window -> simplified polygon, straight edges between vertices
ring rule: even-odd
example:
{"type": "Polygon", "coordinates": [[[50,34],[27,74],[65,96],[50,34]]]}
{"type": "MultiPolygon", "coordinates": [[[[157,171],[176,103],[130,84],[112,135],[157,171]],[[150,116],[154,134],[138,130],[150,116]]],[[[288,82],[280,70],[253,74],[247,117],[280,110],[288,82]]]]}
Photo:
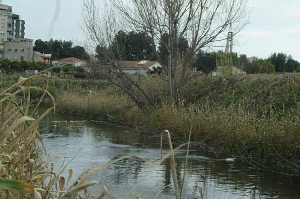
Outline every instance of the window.
{"type": "Polygon", "coordinates": [[[26,50],[22,49],[21,48],[21,52],[24,52],[26,50]]]}
{"type": "Polygon", "coordinates": [[[15,52],[18,52],[18,49],[15,49],[15,52]]]}

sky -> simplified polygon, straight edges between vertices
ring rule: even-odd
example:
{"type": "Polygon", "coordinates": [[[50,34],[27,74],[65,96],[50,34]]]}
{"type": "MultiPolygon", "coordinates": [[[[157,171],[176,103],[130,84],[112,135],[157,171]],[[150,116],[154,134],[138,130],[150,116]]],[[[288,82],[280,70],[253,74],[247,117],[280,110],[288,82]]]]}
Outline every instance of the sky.
{"type": "MultiPolygon", "coordinates": [[[[247,10],[249,17],[249,23],[235,39],[234,50],[241,54],[246,54],[249,56],[255,56],[265,58],[276,52],[283,52],[291,56],[300,61],[300,0],[248,0],[247,10]]],[[[61,0],[60,8],[56,9],[56,0],[2,0],[2,3],[12,5],[15,13],[20,14],[22,18],[26,20],[26,37],[34,39],[47,39],[52,38],[66,40],[72,40],[75,44],[84,45],[85,35],[82,30],[82,22],[81,18],[82,14],[81,8],[82,4],[82,0],[61,0]],[[60,12],[57,15],[54,13],[58,11],[60,12]],[[55,24],[53,22],[55,18],[55,24]]]]}

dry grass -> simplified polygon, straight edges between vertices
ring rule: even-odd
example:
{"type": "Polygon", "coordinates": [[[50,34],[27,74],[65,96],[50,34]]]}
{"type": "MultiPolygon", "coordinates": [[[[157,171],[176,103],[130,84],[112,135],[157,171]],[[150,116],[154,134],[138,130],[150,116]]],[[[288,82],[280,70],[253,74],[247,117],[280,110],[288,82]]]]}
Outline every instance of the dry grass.
{"type": "Polygon", "coordinates": [[[198,140],[205,141],[223,154],[236,156],[246,162],[262,168],[271,166],[275,168],[275,171],[284,171],[288,173],[298,174],[300,170],[300,162],[298,159],[300,152],[297,147],[300,146],[300,116],[294,108],[292,112],[287,112],[283,115],[278,116],[278,114],[262,109],[258,112],[252,111],[248,111],[247,107],[237,104],[233,104],[229,106],[219,105],[213,105],[209,103],[186,105],[178,105],[162,104],[146,114],[138,110],[126,97],[107,90],[98,90],[96,93],[89,97],[83,94],[70,93],[66,92],[59,101],[58,111],[71,114],[77,113],[79,115],[95,120],[109,119],[111,121],[121,122],[126,125],[131,126],[141,126],[153,129],[168,129],[173,132],[178,136],[185,136],[193,126],[193,140],[198,140]]]}
{"type": "MultiPolygon", "coordinates": [[[[300,116],[295,109],[291,112],[287,112],[281,117],[268,111],[260,111],[260,113],[250,112],[243,106],[233,104],[229,106],[205,104],[177,105],[163,104],[146,114],[138,110],[126,96],[119,94],[113,89],[80,92],[65,92],[58,98],[58,110],[63,113],[79,115],[95,119],[107,119],[115,121],[120,121],[128,125],[137,126],[144,126],[159,129],[168,129],[180,136],[192,131],[193,140],[205,141],[214,146],[221,148],[222,152],[236,156],[242,160],[257,167],[265,167],[272,166],[280,172],[284,171],[289,174],[299,174],[300,166],[299,155],[300,137],[299,133],[300,125],[300,116]]],[[[88,181],[88,176],[102,169],[108,166],[99,166],[84,173],[79,178],[72,181],[73,173],[71,169],[68,176],[64,177],[56,173],[44,162],[40,159],[41,149],[39,130],[39,121],[54,109],[54,99],[48,91],[48,82],[41,83],[43,78],[34,77],[27,79],[21,79],[15,84],[7,89],[4,89],[0,95],[0,122],[1,126],[0,137],[0,198],[41,198],[45,199],[60,198],[90,198],[87,189],[96,183],[88,181]],[[39,106],[45,98],[53,100],[50,107],[43,112],[39,112],[39,106]],[[39,87],[32,86],[36,80],[44,87],[39,87]]],[[[173,180],[177,198],[182,198],[179,184],[176,175],[176,167],[172,165],[173,180]]],[[[168,157],[173,165],[177,164],[174,160],[175,152],[169,133],[168,135],[170,151],[168,157]]],[[[107,196],[106,190],[98,199],[107,196]]],[[[158,93],[153,89],[153,97],[158,93]]],[[[163,92],[159,87],[159,92],[163,92]]]]}
{"type": "MultiPolygon", "coordinates": [[[[55,109],[55,102],[53,97],[48,91],[48,82],[44,76],[38,76],[26,79],[21,79],[12,86],[4,90],[0,95],[0,122],[1,126],[0,141],[0,198],[13,199],[11,198],[58,199],[66,199],[93,198],[86,189],[98,183],[88,181],[88,179],[98,172],[104,170],[114,163],[130,157],[121,157],[120,159],[114,160],[104,165],[97,166],[83,173],[76,179],[72,179],[73,175],[73,171],[69,169],[68,176],[62,176],[61,174],[65,168],[58,172],[54,172],[53,167],[42,160],[42,146],[40,141],[39,124],[44,117],[55,109]],[[47,98],[52,101],[51,105],[47,108],[40,109],[39,106],[47,98]],[[31,85],[37,85],[34,81],[43,82],[44,79],[44,87],[36,87],[31,85]]],[[[137,109],[133,108],[131,103],[126,97],[115,95],[108,90],[105,93],[97,94],[90,92],[86,96],[83,92],[81,95],[69,94],[62,97],[60,102],[67,111],[74,110],[88,113],[93,112],[97,115],[100,113],[106,115],[124,112],[124,108],[133,110],[120,115],[120,117],[137,121],[141,114],[137,109]]],[[[163,157],[161,161],[166,161],[171,158],[173,178],[176,189],[176,198],[183,198],[182,193],[180,192],[176,174],[175,158],[176,148],[174,150],[170,135],[168,132],[167,136],[170,148],[170,152],[163,157]]],[[[104,192],[96,198],[102,199],[107,197],[108,190],[104,188],[104,192]]]]}
{"type": "MultiPolygon", "coordinates": [[[[54,99],[51,94],[47,91],[48,85],[45,76],[40,75],[26,79],[22,78],[16,83],[8,88],[3,90],[0,94],[0,184],[0,198],[11,199],[32,198],[36,199],[69,198],[88,198],[86,189],[95,183],[89,182],[85,179],[82,179],[73,184],[69,184],[73,172],[69,172],[68,178],[65,178],[59,174],[54,173],[47,163],[41,159],[41,147],[39,129],[39,123],[45,116],[54,110],[54,99]],[[52,100],[51,106],[41,112],[39,108],[42,101],[47,98],[52,100]],[[44,87],[35,87],[31,82],[36,81],[44,81],[44,87]],[[39,98],[33,100],[32,95],[33,91],[39,98]]],[[[103,198],[104,195],[99,198],[103,198]]]]}
{"type": "Polygon", "coordinates": [[[300,116],[299,112],[300,86],[300,75],[260,75],[240,77],[235,77],[228,79],[214,79],[202,77],[192,79],[181,91],[180,96],[182,104],[174,106],[169,103],[166,82],[158,77],[149,77],[137,80],[157,106],[145,114],[141,111],[121,92],[110,85],[95,81],[89,82],[68,82],[63,81],[53,86],[53,90],[58,91],[58,111],[66,114],[82,116],[87,119],[98,120],[106,120],[122,123],[129,126],[140,126],[155,129],[168,129],[180,136],[184,136],[193,125],[193,140],[206,140],[210,145],[218,147],[220,151],[228,155],[238,156],[244,161],[260,167],[275,167],[277,171],[282,171],[300,175],[299,146],[300,116]]]}
{"type": "Polygon", "coordinates": [[[127,97],[120,95],[114,94],[110,94],[108,90],[100,93],[98,92],[96,93],[92,91],[88,91],[84,93],[72,92],[73,93],[66,92],[60,97],[58,99],[58,111],[74,115],[83,115],[95,119],[102,119],[103,117],[108,119],[111,117],[115,117],[126,109],[130,109],[133,105],[127,97]]]}
{"type": "MultiPolygon", "coordinates": [[[[31,198],[36,199],[68,199],[93,198],[87,190],[97,183],[88,181],[89,177],[100,171],[104,170],[114,163],[130,157],[121,157],[120,159],[114,160],[104,165],[97,166],[81,174],[78,179],[73,179],[73,171],[70,169],[67,176],[61,176],[66,167],[63,167],[61,171],[55,172],[52,165],[50,165],[41,158],[43,154],[39,131],[39,125],[40,121],[56,108],[54,97],[48,92],[49,88],[49,83],[46,76],[40,75],[25,79],[21,78],[14,84],[6,89],[2,84],[2,90],[0,94],[0,198],[11,199],[31,198]],[[40,106],[45,100],[49,102],[47,107],[40,108],[40,106]]],[[[142,112],[137,109],[128,98],[122,95],[117,95],[115,91],[107,88],[105,91],[95,93],[90,91],[81,93],[66,93],[59,98],[59,110],[67,113],[91,115],[93,117],[106,117],[110,119],[123,121],[135,125],[140,125],[145,122],[143,119],[147,119],[142,112]]],[[[184,197],[178,179],[175,160],[176,150],[173,145],[169,131],[166,134],[170,149],[170,152],[163,157],[158,163],[170,160],[172,176],[176,194],[176,198],[180,199],[184,197]]],[[[108,194],[108,190],[104,187],[104,192],[97,197],[99,199],[106,198],[108,194]]],[[[153,90],[153,96],[157,93],[153,90]]]]}

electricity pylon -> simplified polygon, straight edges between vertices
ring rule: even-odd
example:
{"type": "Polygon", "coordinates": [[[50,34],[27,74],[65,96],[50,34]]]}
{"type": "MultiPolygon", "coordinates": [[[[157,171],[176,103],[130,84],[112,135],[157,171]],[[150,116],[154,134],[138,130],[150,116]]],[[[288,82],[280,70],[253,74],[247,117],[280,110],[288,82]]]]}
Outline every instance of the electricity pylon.
{"type": "Polygon", "coordinates": [[[233,57],[232,59],[233,51],[233,46],[234,34],[232,30],[232,25],[230,25],[230,29],[228,33],[226,45],[225,52],[227,59],[226,61],[227,65],[233,65],[233,57]]]}
{"type": "Polygon", "coordinates": [[[226,47],[225,49],[225,53],[227,53],[232,54],[233,52],[233,32],[231,31],[228,32],[226,47]]]}

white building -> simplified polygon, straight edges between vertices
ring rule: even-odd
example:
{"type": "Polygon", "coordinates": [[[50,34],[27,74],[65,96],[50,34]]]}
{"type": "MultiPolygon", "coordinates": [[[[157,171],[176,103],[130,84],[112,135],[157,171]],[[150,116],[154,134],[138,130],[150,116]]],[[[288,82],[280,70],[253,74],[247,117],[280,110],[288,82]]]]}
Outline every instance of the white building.
{"type": "Polygon", "coordinates": [[[12,30],[11,17],[12,19],[12,7],[7,5],[1,4],[0,5],[0,41],[1,43],[7,41],[8,41],[10,33],[12,30]]]}
{"type": "Polygon", "coordinates": [[[12,7],[8,5],[2,4],[0,4],[0,42],[4,42],[9,41],[20,38],[24,38],[25,36],[25,21],[20,19],[20,16],[12,12],[12,7]]]}
{"type": "Polygon", "coordinates": [[[29,39],[25,39],[25,21],[20,19],[19,15],[13,13],[11,6],[0,3],[0,59],[7,59],[17,61],[33,61],[33,41],[29,39]]]}
{"type": "Polygon", "coordinates": [[[53,61],[52,64],[59,66],[66,66],[68,65],[76,67],[83,67],[87,66],[87,62],[84,60],[79,59],[74,57],[67,57],[69,58],[65,58],[53,61]]]}
{"type": "Polygon", "coordinates": [[[20,39],[16,40],[5,42],[4,43],[3,58],[6,59],[16,61],[33,61],[33,40],[27,39],[20,39]]]}
{"type": "Polygon", "coordinates": [[[159,71],[163,68],[162,67],[160,63],[156,61],[143,60],[141,61],[119,61],[117,64],[119,65],[123,72],[124,72],[131,75],[146,75],[149,73],[157,71],[155,70],[159,71]]]}
{"type": "Polygon", "coordinates": [[[33,57],[34,62],[46,64],[51,64],[51,62],[52,54],[46,54],[35,51],[33,53],[34,59],[33,57]]]}

